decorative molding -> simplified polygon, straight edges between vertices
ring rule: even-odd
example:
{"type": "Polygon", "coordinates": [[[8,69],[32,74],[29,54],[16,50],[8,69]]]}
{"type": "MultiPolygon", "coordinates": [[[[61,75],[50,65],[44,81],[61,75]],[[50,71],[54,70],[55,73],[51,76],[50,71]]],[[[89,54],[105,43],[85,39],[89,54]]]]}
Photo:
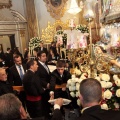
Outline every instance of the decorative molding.
{"type": "Polygon", "coordinates": [[[12,7],[12,1],[10,0],[0,0],[0,9],[4,8],[8,8],[12,7]]]}
{"type": "Polygon", "coordinates": [[[50,14],[53,18],[58,19],[59,19],[64,15],[65,9],[66,11],[65,5],[68,0],[42,0],[46,3],[47,11],[51,13],[50,14]]]}

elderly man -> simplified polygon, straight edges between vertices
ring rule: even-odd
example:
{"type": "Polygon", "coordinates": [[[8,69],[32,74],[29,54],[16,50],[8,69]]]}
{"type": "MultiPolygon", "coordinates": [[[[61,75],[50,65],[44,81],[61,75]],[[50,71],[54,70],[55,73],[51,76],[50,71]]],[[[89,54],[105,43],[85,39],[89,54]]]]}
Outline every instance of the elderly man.
{"type": "MultiPolygon", "coordinates": [[[[81,116],[78,120],[80,119],[81,120],[114,120],[112,119],[116,120],[120,120],[120,113],[119,111],[105,110],[101,109],[100,105],[99,104],[100,100],[101,102],[102,94],[102,89],[101,84],[97,80],[92,78],[88,78],[88,79],[83,80],[80,85],[80,96],[79,96],[81,103],[83,107],[82,112],[81,110],[82,115],[81,116]]],[[[57,99],[59,100],[55,101],[55,107],[54,105],[55,109],[54,114],[52,119],[55,120],[62,120],[61,113],[59,109],[62,103],[63,103],[62,99],[57,99]]]]}
{"type": "MultiPolygon", "coordinates": [[[[21,119],[25,120],[29,120],[27,117],[27,115],[22,105],[22,104],[16,96],[10,93],[0,96],[0,120],[23,120],[21,119]]],[[[44,120],[40,118],[36,118],[34,119],[30,119],[33,120],[44,120]]]]}
{"type": "Polygon", "coordinates": [[[7,79],[7,75],[5,69],[1,68],[0,69],[0,96],[7,93],[13,93],[13,89],[11,85],[8,83],[7,79]]]}

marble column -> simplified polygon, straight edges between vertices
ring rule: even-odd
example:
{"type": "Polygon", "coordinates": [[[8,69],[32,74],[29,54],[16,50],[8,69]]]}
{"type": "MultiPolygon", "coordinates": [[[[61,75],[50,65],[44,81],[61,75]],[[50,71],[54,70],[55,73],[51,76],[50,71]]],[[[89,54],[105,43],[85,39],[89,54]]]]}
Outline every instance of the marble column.
{"type": "Polygon", "coordinates": [[[28,38],[30,39],[34,37],[38,37],[39,33],[39,32],[38,28],[39,30],[38,26],[36,13],[35,9],[34,0],[25,0],[26,11],[27,19],[28,31],[28,35],[29,37],[28,38]]]}

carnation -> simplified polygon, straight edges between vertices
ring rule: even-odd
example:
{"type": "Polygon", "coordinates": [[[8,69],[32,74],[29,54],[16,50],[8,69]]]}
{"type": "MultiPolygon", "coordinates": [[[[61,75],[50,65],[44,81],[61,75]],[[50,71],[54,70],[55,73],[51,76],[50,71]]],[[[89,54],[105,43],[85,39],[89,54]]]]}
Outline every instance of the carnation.
{"type": "Polygon", "coordinates": [[[110,90],[106,90],[103,95],[105,100],[105,97],[107,99],[111,99],[112,95],[112,91],[111,93],[110,90]]]}
{"type": "Polygon", "coordinates": [[[119,97],[120,97],[120,90],[119,88],[116,92],[116,96],[119,97]]]}
{"type": "Polygon", "coordinates": [[[101,107],[101,109],[108,110],[108,105],[106,104],[102,104],[101,107]]]}

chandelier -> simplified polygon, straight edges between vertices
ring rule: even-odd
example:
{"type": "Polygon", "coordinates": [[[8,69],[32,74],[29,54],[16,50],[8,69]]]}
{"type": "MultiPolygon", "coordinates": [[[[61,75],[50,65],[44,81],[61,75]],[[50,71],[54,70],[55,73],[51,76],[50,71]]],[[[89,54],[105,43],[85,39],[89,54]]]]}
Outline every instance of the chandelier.
{"type": "Polygon", "coordinates": [[[83,2],[81,0],[80,4],[80,8],[78,5],[76,0],[71,0],[70,7],[67,12],[74,15],[80,12],[81,11],[82,11],[83,6],[83,2]]]}

